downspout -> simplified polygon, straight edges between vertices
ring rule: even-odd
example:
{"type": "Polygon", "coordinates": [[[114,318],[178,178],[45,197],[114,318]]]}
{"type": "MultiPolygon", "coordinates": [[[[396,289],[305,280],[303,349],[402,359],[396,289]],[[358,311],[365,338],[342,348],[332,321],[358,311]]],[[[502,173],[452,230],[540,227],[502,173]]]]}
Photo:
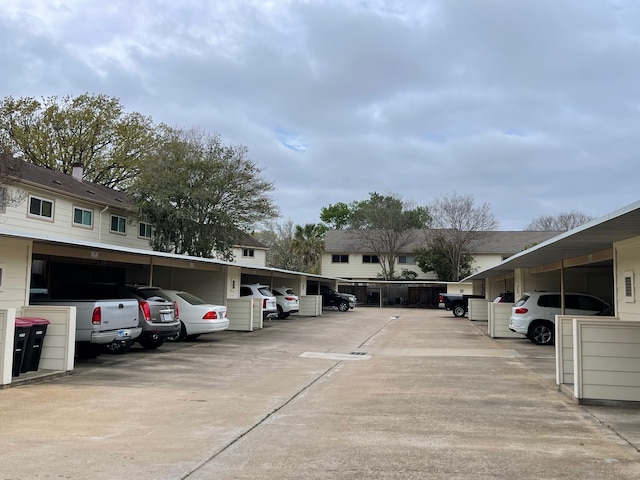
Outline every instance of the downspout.
{"type": "Polygon", "coordinates": [[[102,214],[108,210],[109,208],[108,204],[104,209],[100,211],[99,216],[99,234],[98,243],[103,243],[101,242],[102,224],[102,214]]]}

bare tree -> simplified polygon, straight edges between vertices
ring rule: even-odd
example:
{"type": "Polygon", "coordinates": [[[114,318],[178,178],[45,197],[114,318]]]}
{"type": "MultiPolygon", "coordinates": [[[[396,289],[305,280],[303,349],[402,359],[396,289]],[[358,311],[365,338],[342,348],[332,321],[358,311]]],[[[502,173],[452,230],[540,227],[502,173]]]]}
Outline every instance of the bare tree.
{"type": "Polygon", "coordinates": [[[293,246],[295,235],[296,225],[290,220],[283,223],[275,223],[271,222],[266,225],[264,229],[254,233],[254,237],[269,248],[266,255],[266,266],[295,271],[304,271],[304,260],[302,255],[294,251],[293,246]]]}
{"type": "Polygon", "coordinates": [[[427,245],[423,250],[423,254],[429,252],[432,258],[435,250],[440,255],[445,255],[452,269],[451,276],[456,281],[460,280],[466,270],[465,263],[469,256],[468,248],[471,243],[482,239],[486,232],[495,230],[498,224],[487,203],[476,206],[473,196],[463,196],[454,193],[436,200],[430,204],[429,208],[432,218],[432,231],[428,234],[427,245]]]}
{"type": "Polygon", "coordinates": [[[21,166],[23,161],[6,152],[0,152],[0,211],[5,207],[20,204],[26,197],[26,193],[21,190],[9,187],[18,184],[21,178],[21,166]]]}
{"type": "Polygon", "coordinates": [[[573,210],[573,211],[561,213],[554,215],[544,215],[536,218],[524,229],[528,231],[549,231],[553,232],[558,231],[568,231],[592,220],[594,218],[584,213],[573,210]]]}

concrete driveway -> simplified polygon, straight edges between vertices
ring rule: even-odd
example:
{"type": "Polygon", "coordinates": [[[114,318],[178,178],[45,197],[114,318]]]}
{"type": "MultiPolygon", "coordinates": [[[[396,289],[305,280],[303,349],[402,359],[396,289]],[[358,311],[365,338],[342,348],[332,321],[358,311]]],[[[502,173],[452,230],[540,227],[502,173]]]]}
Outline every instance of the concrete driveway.
{"type": "Polygon", "coordinates": [[[441,310],[358,308],[349,312],[326,311],[320,318],[289,317],[257,332],[224,332],[181,344],[167,344],[154,352],[135,348],[127,354],[80,362],[71,375],[0,390],[0,479],[53,478],[90,479],[427,479],[640,479],[639,426],[640,410],[576,406],[553,382],[553,348],[537,347],[526,340],[492,340],[484,334],[485,325],[457,318],[441,310]]]}

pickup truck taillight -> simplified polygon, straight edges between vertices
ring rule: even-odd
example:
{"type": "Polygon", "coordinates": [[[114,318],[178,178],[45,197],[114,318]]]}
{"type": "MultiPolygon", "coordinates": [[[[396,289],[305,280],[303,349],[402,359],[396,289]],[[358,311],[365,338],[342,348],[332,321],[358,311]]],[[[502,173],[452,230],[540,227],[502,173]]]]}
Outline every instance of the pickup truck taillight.
{"type": "Polygon", "coordinates": [[[442,295],[439,295],[439,303],[444,303],[444,299],[442,295]]]}
{"type": "Polygon", "coordinates": [[[176,301],[174,301],[175,311],[175,319],[178,319],[179,317],[179,310],[178,305],[176,301]]]}
{"type": "Polygon", "coordinates": [[[266,309],[267,307],[267,300],[265,297],[263,300],[263,307],[261,308],[266,309]]]}
{"type": "Polygon", "coordinates": [[[213,320],[218,318],[218,316],[216,312],[214,311],[208,311],[202,318],[205,320],[213,320]]]}
{"type": "Polygon", "coordinates": [[[142,311],[144,317],[146,321],[151,321],[151,316],[150,307],[147,301],[139,301],[139,304],[142,311]]]}
{"type": "Polygon", "coordinates": [[[95,307],[92,314],[92,318],[91,320],[93,325],[100,325],[101,323],[101,307],[95,307]]]}
{"type": "Polygon", "coordinates": [[[516,308],[514,311],[515,314],[525,314],[529,311],[528,310],[527,308],[518,307],[520,308],[516,308]]]}

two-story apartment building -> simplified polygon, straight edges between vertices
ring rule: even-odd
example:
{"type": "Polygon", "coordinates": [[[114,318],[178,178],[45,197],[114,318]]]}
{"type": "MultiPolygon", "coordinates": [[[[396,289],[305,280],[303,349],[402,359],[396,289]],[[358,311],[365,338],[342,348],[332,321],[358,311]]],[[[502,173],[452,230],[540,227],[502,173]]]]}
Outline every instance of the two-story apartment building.
{"type": "MultiPolygon", "coordinates": [[[[415,249],[426,246],[429,231],[419,230],[413,232],[411,241],[401,249],[395,267],[396,274],[400,275],[404,269],[416,273],[416,279],[409,282],[397,282],[385,285],[380,279],[381,268],[377,254],[369,250],[358,231],[352,230],[329,230],[325,238],[325,248],[321,261],[321,273],[325,275],[351,280],[356,283],[350,286],[344,285],[341,290],[355,294],[358,298],[366,299],[365,303],[400,303],[432,306],[437,303],[437,294],[447,290],[447,282],[439,282],[434,272],[423,272],[416,264],[414,256],[415,249]]],[[[494,265],[532,245],[537,244],[555,236],[559,232],[515,231],[493,231],[483,233],[481,237],[471,243],[469,249],[473,256],[473,271],[479,271],[494,265]]],[[[466,293],[484,293],[468,291],[464,288],[473,289],[472,285],[463,286],[455,284],[456,292],[462,290],[466,293]]],[[[505,290],[512,290],[513,285],[505,285],[505,290]]]]}

